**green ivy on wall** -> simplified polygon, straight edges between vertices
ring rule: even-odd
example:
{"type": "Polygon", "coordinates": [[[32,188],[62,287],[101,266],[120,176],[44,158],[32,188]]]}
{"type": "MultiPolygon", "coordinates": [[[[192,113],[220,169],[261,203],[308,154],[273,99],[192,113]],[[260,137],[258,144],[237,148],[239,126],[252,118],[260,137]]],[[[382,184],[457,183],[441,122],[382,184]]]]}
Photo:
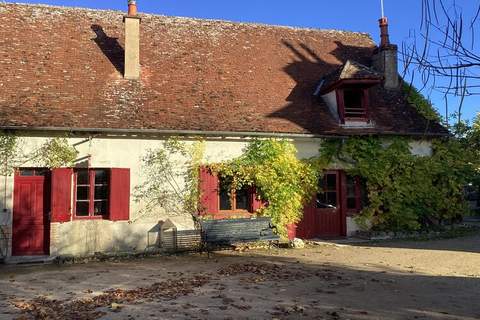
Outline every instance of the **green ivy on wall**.
{"type": "Polygon", "coordinates": [[[4,176],[8,176],[12,174],[14,169],[23,165],[26,163],[33,163],[37,166],[52,168],[56,168],[64,166],[73,166],[75,160],[78,154],[78,152],[73,146],[69,145],[67,139],[63,137],[58,137],[49,139],[36,150],[26,153],[20,148],[24,141],[12,132],[2,132],[0,135],[0,157],[1,161],[0,174],[4,176]]]}
{"type": "Polygon", "coordinates": [[[261,209],[257,214],[271,217],[280,235],[285,236],[287,232],[286,225],[299,222],[302,218],[304,205],[312,199],[312,195],[317,191],[318,175],[322,161],[315,159],[311,161],[302,161],[297,158],[297,151],[292,142],[284,140],[270,139],[261,140],[257,139],[251,141],[244,150],[243,155],[233,160],[209,165],[210,169],[233,183],[233,187],[238,190],[244,186],[255,186],[261,199],[268,202],[268,206],[261,209]]]}
{"type": "Polygon", "coordinates": [[[351,138],[343,142],[328,141],[330,148],[336,148],[337,152],[336,157],[340,159],[349,159],[354,165],[346,171],[350,174],[361,176],[367,181],[369,204],[356,219],[365,228],[370,227],[374,229],[394,231],[417,230],[421,228],[432,228],[445,221],[452,221],[462,216],[467,209],[463,194],[463,188],[473,174],[472,162],[474,158],[472,154],[464,150],[459,142],[455,140],[432,140],[433,156],[417,156],[412,154],[409,146],[408,139],[399,137],[393,138],[387,143],[378,137],[363,137],[361,138],[351,138]]]}
{"type": "Polygon", "coordinates": [[[188,143],[181,141],[176,137],[172,137],[162,143],[160,147],[148,150],[146,155],[142,158],[142,183],[135,187],[134,195],[134,199],[137,203],[141,203],[143,208],[140,212],[137,218],[157,214],[159,207],[164,209],[166,213],[171,215],[194,214],[197,212],[197,208],[200,196],[199,185],[199,168],[204,157],[205,144],[203,140],[199,140],[192,143],[188,143]]]}
{"type": "Polygon", "coordinates": [[[69,167],[73,166],[76,159],[78,155],[78,151],[72,146],[68,142],[66,138],[62,137],[58,137],[50,139],[41,146],[34,156],[34,159],[42,166],[49,168],[69,167]]]}

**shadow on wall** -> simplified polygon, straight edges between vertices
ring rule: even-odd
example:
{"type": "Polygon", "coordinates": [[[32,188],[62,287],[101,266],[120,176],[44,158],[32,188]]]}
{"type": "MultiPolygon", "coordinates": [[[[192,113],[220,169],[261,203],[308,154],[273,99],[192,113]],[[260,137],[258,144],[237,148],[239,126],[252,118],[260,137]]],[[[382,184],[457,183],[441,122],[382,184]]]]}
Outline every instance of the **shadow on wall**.
{"type": "MultiPolygon", "coordinates": [[[[321,78],[333,72],[339,68],[341,64],[333,64],[324,60],[311,48],[303,43],[294,43],[284,40],[282,44],[294,54],[296,61],[289,64],[284,67],[284,72],[290,76],[297,84],[285,100],[289,102],[283,108],[269,115],[272,118],[280,118],[288,120],[296,124],[312,133],[324,133],[337,127],[337,122],[331,114],[328,109],[319,99],[313,95],[320,82],[321,78]]],[[[336,40],[336,48],[328,54],[334,57],[343,64],[349,59],[354,60],[369,67],[373,48],[366,47],[347,46],[336,40]]]]}
{"type": "Polygon", "coordinates": [[[115,222],[96,220],[91,221],[71,222],[61,225],[56,231],[56,238],[53,244],[54,248],[50,254],[62,256],[74,256],[78,257],[91,256],[97,253],[106,253],[143,252],[147,249],[148,235],[148,231],[152,228],[152,224],[134,225],[122,222],[115,222]]]}
{"type": "Polygon", "coordinates": [[[119,73],[124,74],[124,66],[125,52],[123,48],[118,41],[118,38],[110,37],[108,36],[100,25],[94,24],[90,26],[96,35],[96,38],[91,39],[96,43],[103,53],[109,60],[119,73]]]}
{"type": "Polygon", "coordinates": [[[135,253],[156,252],[160,250],[169,251],[181,251],[199,248],[200,244],[200,230],[177,230],[175,227],[171,228],[162,228],[164,223],[143,223],[133,224],[121,222],[99,221],[94,221],[70,222],[70,225],[59,226],[64,230],[57,230],[58,239],[54,240],[54,248],[51,254],[62,256],[75,256],[80,257],[87,256],[91,256],[97,253],[105,253],[109,254],[122,253],[135,253]]]}

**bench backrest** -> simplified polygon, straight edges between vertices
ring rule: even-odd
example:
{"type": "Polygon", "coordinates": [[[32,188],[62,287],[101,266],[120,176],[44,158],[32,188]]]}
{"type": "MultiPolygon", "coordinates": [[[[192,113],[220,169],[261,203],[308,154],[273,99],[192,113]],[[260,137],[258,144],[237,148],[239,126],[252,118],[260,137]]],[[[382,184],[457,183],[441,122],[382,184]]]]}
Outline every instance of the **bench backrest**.
{"type": "Polygon", "coordinates": [[[261,238],[271,237],[275,237],[270,217],[260,217],[260,218],[250,219],[239,219],[217,220],[202,220],[200,223],[202,230],[202,240],[208,243],[228,243],[263,240],[261,238]]]}

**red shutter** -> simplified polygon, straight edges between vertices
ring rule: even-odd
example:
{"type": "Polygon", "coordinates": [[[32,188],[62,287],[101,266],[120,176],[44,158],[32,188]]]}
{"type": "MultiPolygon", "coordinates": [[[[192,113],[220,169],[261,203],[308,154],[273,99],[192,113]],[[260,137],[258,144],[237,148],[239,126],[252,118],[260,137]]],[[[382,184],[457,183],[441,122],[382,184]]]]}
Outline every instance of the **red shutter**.
{"type": "Polygon", "coordinates": [[[52,170],[51,181],[51,222],[67,222],[71,220],[71,205],[72,183],[72,178],[73,170],[70,168],[58,168],[52,170]]]}
{"type": "Polygon", "coordinates": [[[261,208],[265,206],[265,202],[263,200],[259,199],[259,197],[256,191],[256,188],[254,187],[253,186],[250,190],[250,199],[251,211],[252,213],[255,212],[261,208]]]}
{"type": "Polygon", "coordinates": [[[200,196],[199,213],[200,215],[211,214],[216,214],[219,212],[218,193],[219,181],[217,176],[212,173],[209,169],[205,167],[200,167],[200,180],[199,184],[200,190],[200,196]]]}
{"type": "Polygon", "coordinates": [[[130,205],[130,169],[118,168],[112,168],[110,172],[109,199],[109,219],[113,221],[129,221],[130,205]]]}

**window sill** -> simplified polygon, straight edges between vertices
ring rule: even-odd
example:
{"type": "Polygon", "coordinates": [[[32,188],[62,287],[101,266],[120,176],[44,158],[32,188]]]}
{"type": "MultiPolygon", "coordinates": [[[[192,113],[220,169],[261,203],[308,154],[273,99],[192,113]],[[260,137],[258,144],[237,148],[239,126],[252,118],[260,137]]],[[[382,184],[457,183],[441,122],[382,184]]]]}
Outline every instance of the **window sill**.
{"type": "Polygon", "coordinates": [[[373,122],[366,119],[345,119],[345,123],[339,125],[342,127],[347,128],[354,128],[352,129],[359,128],[361,129],[366,128],[374,128],[375,126],[375,124],[373,122]]]}
{"type": "Polygon", "coordinates": [[[73,218],[74,222],[76,220],[107,220],[109,219],[103,216],[73,216],[73,218]]]}
{"type": "Polygon", "coordinates": [[[242,218],[251,218],[254,214],[248,211],[222,211],[224,210],[220,211],[216,214],[213,214],[214,219],[223,219],[242,218]]]}

